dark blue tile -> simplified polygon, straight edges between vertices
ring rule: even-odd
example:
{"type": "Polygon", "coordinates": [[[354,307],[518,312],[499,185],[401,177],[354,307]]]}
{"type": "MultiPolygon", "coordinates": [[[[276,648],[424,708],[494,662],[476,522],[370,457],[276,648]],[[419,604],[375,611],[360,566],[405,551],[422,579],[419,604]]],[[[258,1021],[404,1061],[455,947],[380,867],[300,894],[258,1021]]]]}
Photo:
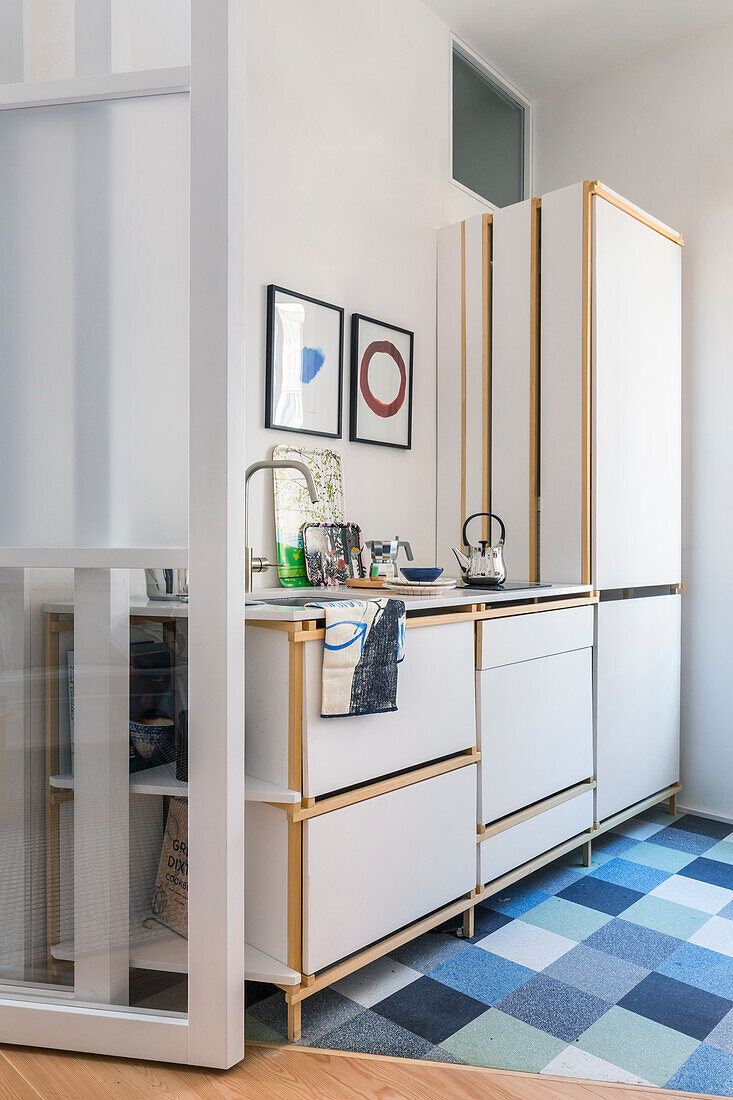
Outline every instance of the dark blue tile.
{"type": "Polygon", "coordinates": [[[474,943],[506,924],[511,923],[513,917],[497,912],[480,904],[475,907],[474,914],[475,934],[469,942],[474,943]]]}
{"type": "Polygon", "coordinates": [[[700,855],[719,842],[715,839],[702,834],[688,832],[671,826],[658,832],[647,838],[647,843],[655,844],[696,855],[700,855]]]}
{"type": "Polygon", "coordinates": [[[620,919],[614,919],[587,938],[584,942],[588,946],[626,960],[646,969],[654,970],[685,943],[681,939],[620,919]]]}
{"type": "Polygon", "coordinates": [[[650,892],[657,886],[670,877],[672,873],[621,858],[613,858],[591,873],[590,877],[598,879],[645,893],[650,892]]]}
{"type": "Polygon", "coordinates": [[[706,819],[692,815],[685,815],[674,822],[669,828],[679,829],[691,833],[713,838],[717,841],[725,839],[731,832],[731,825],[723,822],[706,819]]]}
{"type": "Polygon", "coordinates": [[[422,1059],[430,1056],[434,1048],[431,1043],[408,1030],[370,1010],[365,1010],[350,1020],[315,1040],[310,1045],[315,1047],[390,1056],[422,1059]]]}
{"type": "Polygon", "coordinates": [[[609,1003],[586,992],[540,973],[495,1005],[499,1010],[566,1042],[571,1043],[609,1010],[609,1003]]]}
{"type": "Polygon", "coordinates": [[[733,1096],[733,1055],[702,1043],[667,1083],[666,1088],[710,1095],[733,1096]]]}
{"type": "Polygon", "coordinates": [[[564,889],[556,896],[610,915],[615,917],[644,896],[642,892],[633,890],[604,881],[591,875],[586,875],[584,878],[564,889]]]}
{"type": "Polygon", "coordinates": [[[486,1011],[486,1005],[462,993],[428,977],[422,977],[372,1007],[372,1011],[433,1044],[438,1044],[486,1011]]]}
{"type": "Polygon", "coordinates": [[[733,1006],[730,1001],[659,973],[651,973],[640,982],[618,1002],[618,1006],[702,1041],[707,1037],[733,1006]]]}
{"type": "Polygon", "coordinates": [[[733,890],[733,865],[713,859],[697,858],[678,872],[682,876],[713,885],[724,887],[729,890],[733,890]]]}

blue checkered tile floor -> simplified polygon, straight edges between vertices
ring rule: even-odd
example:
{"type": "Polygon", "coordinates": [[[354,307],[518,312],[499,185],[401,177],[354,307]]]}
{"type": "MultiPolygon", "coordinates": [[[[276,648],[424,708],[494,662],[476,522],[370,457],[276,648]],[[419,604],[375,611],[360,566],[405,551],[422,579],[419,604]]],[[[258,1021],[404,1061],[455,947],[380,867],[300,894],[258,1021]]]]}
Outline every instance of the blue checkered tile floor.
{"type": "MultiPolygon", "coordinates": [[[[594,841],[592,867],[582,868],[575,852],[476,907],[476,935],[468,942],[447,931],[427,934],[303,1002],[303,1045],[393,1055],[656,1086],[733,1096],[733,826],[688,815],[672,818],[663,810],[652,810],[594,841]]],[[[247,1038],[281,1042],[287,1030],[284,997],[267,986],[248,986],[247,1038]]]]}

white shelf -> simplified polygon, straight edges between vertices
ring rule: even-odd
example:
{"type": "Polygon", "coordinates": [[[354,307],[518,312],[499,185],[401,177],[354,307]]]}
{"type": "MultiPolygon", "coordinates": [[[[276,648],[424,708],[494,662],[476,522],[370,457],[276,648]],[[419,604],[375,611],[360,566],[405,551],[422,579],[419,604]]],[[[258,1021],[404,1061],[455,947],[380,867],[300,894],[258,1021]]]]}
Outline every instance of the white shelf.
{"type": "MultiPolygon", "coordinates": [[[[188,797],[188,782],[177,780],[175,773],[175,766],[171,764],[164,764],[157,767],[130,774],[130,792],[138,794],[163,795],[183,797],[188,797]]],[[[50,785],[57,789],[74,789],[74,777],[69,775],[55,775],[50,778],[50,785]]]]}
{"type": "Polygon", "coordinates": [[[258,778],[247,775],[245,779],[245,801],[287,804],[296,804],[301,802],[301,793],[297,791],[276,785],[258,778]]]}
{"type": "Polygon", "coordinates": [[[175,92],[185,92],[190,90],[190,68],[185,66],[153,70],[75,77],[43,82],[26,82],[3,85],[0,89],[0,109],[13,109],[134,97],[175,92]]]}
{"type": "MultiPolygon", "coordinates": [[[[188,970],[188,940],[148,917],[145,924],[141,923],[131,930],[131,939],[129,951],[129,965],[133,968],[185,974],[188,970]]],[[[58,960],[74,962],[75,957],[75,945],[73,941],[65,941],[51,948],[52,957],[58,960]]]]}
{"type": "Polygon", "coordinates": [[[299,985],[301,980],[301,974],[249,944],[245,942],[245,980],[264,982],[292,986],[299,985]]]}
{"type": "MultiPolygon", "coordinates": [[[[184,974],[188,972],[188,943],[186,939],[148,917],[145,922],[134,929],[129,951],[129,963],[132,968],[184,974]]],[[[301,974],[249,944],[245,944],[245,980],[292,986],[300,984],[301,974]]],[[[57,960],[74,962],[75,957],[75,946],[73,941],[66,941],[51,947],[51,956],[57,960]]]]}

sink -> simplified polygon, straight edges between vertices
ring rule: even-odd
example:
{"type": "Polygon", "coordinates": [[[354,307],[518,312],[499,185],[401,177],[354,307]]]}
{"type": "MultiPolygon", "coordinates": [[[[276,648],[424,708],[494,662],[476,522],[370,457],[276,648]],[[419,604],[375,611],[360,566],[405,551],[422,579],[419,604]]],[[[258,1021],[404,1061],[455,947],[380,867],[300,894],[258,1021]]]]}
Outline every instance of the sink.
{"type": "Polygon", "coordinates": [[[326,602],[338,602],[341,600],[345,601],[346,598],[317,596],[311,596],[307,597],[291,597],[269,598],[264,599],[258,602],[269,605],[280,605],[287,606],[304,607],[319,601],[326,602]]]}

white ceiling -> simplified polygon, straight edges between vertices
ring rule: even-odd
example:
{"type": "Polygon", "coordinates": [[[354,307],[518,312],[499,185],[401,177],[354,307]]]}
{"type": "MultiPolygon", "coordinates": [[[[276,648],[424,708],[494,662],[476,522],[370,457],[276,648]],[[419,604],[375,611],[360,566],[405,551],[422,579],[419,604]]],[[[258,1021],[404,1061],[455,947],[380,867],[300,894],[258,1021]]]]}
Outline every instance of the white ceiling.
{"type": "Polygon", "coordinates": [[[610,69],[687,37],[702,33],[733,21],[733,0],[423,0],[455,33],[531,99],[538,99],[564,88],[591,79],[597,72],[610,69]]]}

